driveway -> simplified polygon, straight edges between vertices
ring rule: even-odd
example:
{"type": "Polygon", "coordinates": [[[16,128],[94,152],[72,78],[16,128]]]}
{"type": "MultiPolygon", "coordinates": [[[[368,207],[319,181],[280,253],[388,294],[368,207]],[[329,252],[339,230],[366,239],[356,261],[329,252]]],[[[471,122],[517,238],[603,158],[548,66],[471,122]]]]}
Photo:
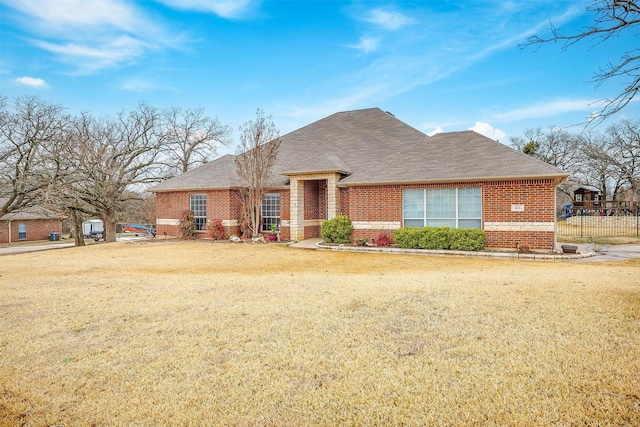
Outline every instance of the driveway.
{"type": "MultiPolygon", "coordinates": [[[[22,253],[33,252],[73,247],[74,245],[73,240],[69,240],[69,243],[62,243],[59,241],[53,242],[43,241],[42,244],[20,243],[16,243],[9,246],[4,246],[0,247],[0,255],[6,255],[22,253]]],[[[117,242],[145,239],[148,237],[142,236],[130,235],[126,235],[121,237],[117,237],[117,242]]]]}
{"type": "Polygon", "coordinates": [[[578,251],[582,253],[587,253],[591,252],[596,254],[594,257],[584,258],[573,260],[575,262],[614,261],[617,261],[634,258],[640,258],[640,244],[619,244],[613,245],[603,244],[598,247],[592,243],[587,244],[578,244],[578,251]]]}

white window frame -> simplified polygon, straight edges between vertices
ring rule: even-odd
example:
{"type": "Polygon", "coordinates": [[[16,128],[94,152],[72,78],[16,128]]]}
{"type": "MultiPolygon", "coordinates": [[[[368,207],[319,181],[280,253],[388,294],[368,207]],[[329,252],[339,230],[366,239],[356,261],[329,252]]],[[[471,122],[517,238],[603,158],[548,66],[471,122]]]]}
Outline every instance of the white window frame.
{"type": "MultiPolygon", "coordinates": [[[[454,221],[454,228],[461,228],[460,225],[461,221],[476,221],[479,225],[472,227],[464,227],[467,228],[475,228],[482,229],[482,191],[481,187],[451,187],[453,188],[435,189],[407,189],[403,190],[403,197],[402,216],[403,226],[406,225],[407,220],[417,221],[421,221],[422,227],[429,226],[441,226],[433,223],[435,221],[454,221]],[[428,217],[427,192],[437,190],[455,190],[455,218],[451,217],[428,217]],[[480,208],[478,217],[466,218],[462,218],[460,215],[460,197],[459,192],[463,189],[477,189],[480,193],[480,208]],[[417,217],[413,218],[407,217],[405,211],[405,202],[407,191],[422,191],[422,218],[417,217]],[[428,223],[432,221],[432,225],[428,223]]],[[[418,227],[417,225],[411,225],[418,227]]]]}
{"type": "Polygon", "coordinates": [[[281,197],[280,193],[265,193],[262,199],[261,210],[262,222],[261,229],[263,232],[270,231],[271,225],[276,224],[280,229],[281,201],[281,197]],[[277,203],[273,202],[277,199],[277,203]],[[269,210],[270,207],[273,210],[269,210]]]}
{"type": "Polygon", "coordinates": [[[18,236],[19,240],[26,240],[27,238],[27,224],[25,223],[18,223],[18,236]]]}
{"type": "Polygon", "coordinates": [[[206,231],[207,225],[207,214],[206,209],[207,199],[206,194],[200,194],[190,194],[190,209],[193,213],[196,231],[206,231]]]}

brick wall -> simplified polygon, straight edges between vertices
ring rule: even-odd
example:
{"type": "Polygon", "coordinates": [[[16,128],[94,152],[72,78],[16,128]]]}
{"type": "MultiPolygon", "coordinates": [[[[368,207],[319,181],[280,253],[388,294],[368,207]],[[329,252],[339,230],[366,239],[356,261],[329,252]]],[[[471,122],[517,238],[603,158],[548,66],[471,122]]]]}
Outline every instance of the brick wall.
{"type": "MultiPolygon", "coordinates": [[[[494,248],[514,248],[518,245],[526,245],[533,249],[552,249],[554,244],[554,232],[555,214],[554,210],[555,182],[550,180],[491,181],[476,183],[451,183],[408,185],[391,185],[339,188],[340,200],[339,213],[348,215],[355,225],[353,238],[375,238],[382,232],[392,234],[392,230],[402,225],[402,195],[404,189],[481,187],[482,191],[483,225],[488,238],[486,246],[494,248]]],[[[326,203],[322,180],[304,181],[305,214],[304,238],[319,235],[319,224],[326,203]]],[[[240,205],[235,193],[230,190],[211,190],[192,194],[207,194],[207,219],[222,219],[230,224],[240,219],[240,205]]],[[[169,192],[156,194],[157,219],[179,219],[184,211],[189,209],[189,192],[169,192]]],[[[281,239],[290,239],[290,195],[288,190],[276,190],[281,196],[281,239]]],[[[165,232],[171,236],[179,236],[179,226],[157,223],[159,237],[165,232]]],[[[228,234],[238,233],[238,225],[225,225],[228,234]]]]}
{"type": "Polygon", "coordinates": [[[555,184],[553,180],[525,180],[521,181],[496,181],[476,183],[455,183],[371,186],[341,188],[341,213],[348,215],[353,222],[357,223],[352,238],[375,238],[378,234],[402,226],[402,193],[404,189],[482,187],[483,224],[491,223],[491,230],[485,230],[487,234],[487,246],[497,248],[514,248],[516,244],[538,249],[552,249],[554,244],[553,224],[555,220],[554,206],[555,194],[555,184]],[[512,205],[523,205],[523,212],[512,211],[512,205]]]}
{"type": "MultiPolygon", "coordinates": [[[[62,220],[53,220],[43,219],[41,220],[17,220],[11,221],[11,243],[44,240],[49,240],[49,234],[53,231],[62,235],[62,220]],[[26,239],[19,239],[19,224],[21,223],[26,224],[26,239]]],[[[7,221],[0,221],[0,243],[9,243],[9,226],[7,221]]]]}
{"type": "MultiPolygon", "coordinates": [[[[238,223],[241,217],[241,206],[235,190],[208,190],[206,191],[182,192],[181,191],[156,193],[156,222],[157,236],[161,237],[165,235],[173,237],[179,237],[181,232],[178,223],[184,212],[190,209],[190,194],[206,194],[207,221],[214,219],[219,219],[223,221],[223,225],[227,234],[240,234],[240,228],[238,223]],[[174,224],[169,224],[167,220],[173,220],[174,224]]],[[[289,221],[289,193],[286,189],[285,190],[269,191],[269,193],[281,193],[281,220],[289,221]]],[[[281,238],[288,239],[288,227],[281,228],[281,238]]],[[[201,232],[198,236],[205,237],[207,232],[201,232]]]]}
{"type": "MultiPolygon", "coordinates": [[[[234,191],[228,190],[208,190],[204,191],[182,192],[183,191],[170,192],[162,192],[156,194],[156,221],[157,235],[160,236],[166,235],[176,237],[180,236],[180,228],[178,223],[184,212],[190,210],[190,194],[202,194],[206,195],[206,207],[207,221],[214,219],[218,219],[222,220],[227,234],[237,234],[239,229],[237,224],[240,217],[240,205],[234,191]]],[[[204,236],[207,232],[201,232],[198,234],[204,236]]]]}

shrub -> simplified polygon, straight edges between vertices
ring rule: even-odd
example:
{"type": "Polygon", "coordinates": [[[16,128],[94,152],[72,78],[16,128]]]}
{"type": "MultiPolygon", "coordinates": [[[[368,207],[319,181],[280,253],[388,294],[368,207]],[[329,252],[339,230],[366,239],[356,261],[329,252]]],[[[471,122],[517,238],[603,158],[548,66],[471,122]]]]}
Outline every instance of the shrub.
{"type": "Polygon", "coordinates": [[[351,236],[353,229],[352,223],[348,216],[344,215],[339,215],[334,218],[323,222],[321,226],[321,236],[326,242],[333,243],[343,244],[351,242],[351,236]]]}
{"type": "Polygon", "coordinates": [[[209,221],[208,227],[209,237],[215,240],[226,240],[226,232],[224,227],[222,224],[222,220],[218,219],[213,219],[209,221]]]}
{"type": "Polygon", "coordinates": [[[194,238],[196,235],[196,228],[195,223],[194,214],[191,210],[187,210],[183,212],[180,221],[180,227],[181,233],[183,238],[194,238]]]}
{"type": "Polygon", "coordinates": [[[450,249],[450,237],[449,233],[450,231],[448,227],[426,227],[421,230],[418,247],[422,249],[439,250],[450,249]]]}
{"type": "Polygon", "coordinates": [[[375,244],[380,247],[386,247],[390,245],[391,241],[390,235],[386,232],[382,232],[378,234],[378,235],[375,239],[375,244]]]}
{"type": "Polygon", "coordinates": [[[480,229],[450,229],[451,243],[450,249],[455,250],[476,251],[484,249],[484,246],[486,242],[486,235],[484,231],[480,229]]]}
{"type": "Polygon", "coordinates": [[[442,250],[444,249],[474,251],[483,249],[486,241],[486,235],[484,231],[479,229],[450,229],[447,227],[426,227],[422,228],[412,227],[404,227],[399,229],[393,230],[397,248],[442,250]]]}
{"type": "Polygon", "coordinates": [[[394,238],[396,242],[396,246],[402,248],[416,249],[420,248],[420,238],[421,228],[409,227],[404,227],[399,229],[394,230],[394,238]]]}

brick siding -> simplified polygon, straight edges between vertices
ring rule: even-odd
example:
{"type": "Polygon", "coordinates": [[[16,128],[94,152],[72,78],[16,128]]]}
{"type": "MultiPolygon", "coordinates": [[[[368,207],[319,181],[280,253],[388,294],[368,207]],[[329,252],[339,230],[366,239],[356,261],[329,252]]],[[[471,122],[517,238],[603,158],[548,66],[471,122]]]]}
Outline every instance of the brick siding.
{"type": "MultiPolygon", "coordinates": [[[[31,219],[29,220],[17,220],[11,221],[11,242],[14,243],[31,241],[48,240],[51,232],[59,233],[62,237],[62,220],[40,219],[31,219]],[[19,226],[20,222],[26,224],[26,239],[19,239],[19,226]]],[[[7,221],[0,221],[0,243],[9,243],[9,226],[7,221]]]]}
{"type": "MultiPolygon", "coordinates": [[[[536,180],[526,180],[421,184],[366,186],[339,188],[339,213],[346,215],[359,226],[354,229],[353,239],[363,238],[374,239],[381,233],[392,235],[392,229],[402,226],[402,198],[404,189],[422,189],[480,187],[482,191],[483,229],[486,224],[491,224],[486,231],[488,248],[514,248],[518,245],[526,245],[533,249],[553,250],[554,242],[553,226],[555,219],[554,205],[555,197],[555,183],[553,179],[536,180]],[[523,205],[523,211],[512,211],[512,205],[523,205]]],[[[207,194],[207,219],[238,220],[240,216],[240,206],[233,190],[213,190],[200,192],[174,192],[158,193],[156,197],[158,219],[179,219],[183,212],[189,208],[189,194],[207,194]]],[[[304,217],[305,223],[304,238],[317,237],[320,233],[318,222],[325,219],[326,200],[325,181],[321,180],[304,181],[304,217]]],[[[289,190],[276,190],[281,196],[281,239],[289,239],[290,199],[289,190]]],[[[159,237],[166,231],[167,235],[179,236],[178,225],[157,225],[159,237]]],[[[238,226],[226,227],[228,233],[238,233],[238,226]]]]}
{"type": "MultiPolygon", "coordinates": [[[[404,189],[420,189],[480,187],[482,191],[483,224],[488,222],[509,224],[509,231],[487,231],[487,248],[515,248],[516,244],[529,246],[530,248],[551,250],[554,245],[554,231],[518,230],[518,228],[536,228],[526,225],[530,223],[553,223],[555,219],[554,205],[555,195],[555,181],[550,180],[497,181],[470,183],[452,183],[370,186],[341,188],[341,213],[348,215],[353,222],[393,222],[402,224],[402,193],[404,189]],[[524,205],[524,212],[512,212],[513,204],[524,205]]],[[[387,228],[354,229],[353,239],[362,238],[375,239],[380,232],[388,232],[387,228]]]]}
{"type": "MultiPolygon", "coordinates": [[[[190,194],[206,194],[206,206],[207,222],[216,219],[222,220],[225,229],[225,233],[229,235],[233,234],[240,235],[239,221],[241,217],[241,205],[235,190],[207,190],[205,191],[181,192],[182,191],[156,193],[156,221],[157,236],[161,237],[165,235],[173,237],[180,237],[181,233],[179,225],[158,223],[158,220],[170,220],[179,221],[185,211],[190,209],[190,194]]],[[[275,190],[268,193],[281,193],[281,220],[289,220],[289,192],[285,190],[275,190]]],[[[281,229],[281,238],[288,239],[288,230],[281,229]]],[[[207,237],[207,232],[198,232],[198,237],[207,237]]]]}

